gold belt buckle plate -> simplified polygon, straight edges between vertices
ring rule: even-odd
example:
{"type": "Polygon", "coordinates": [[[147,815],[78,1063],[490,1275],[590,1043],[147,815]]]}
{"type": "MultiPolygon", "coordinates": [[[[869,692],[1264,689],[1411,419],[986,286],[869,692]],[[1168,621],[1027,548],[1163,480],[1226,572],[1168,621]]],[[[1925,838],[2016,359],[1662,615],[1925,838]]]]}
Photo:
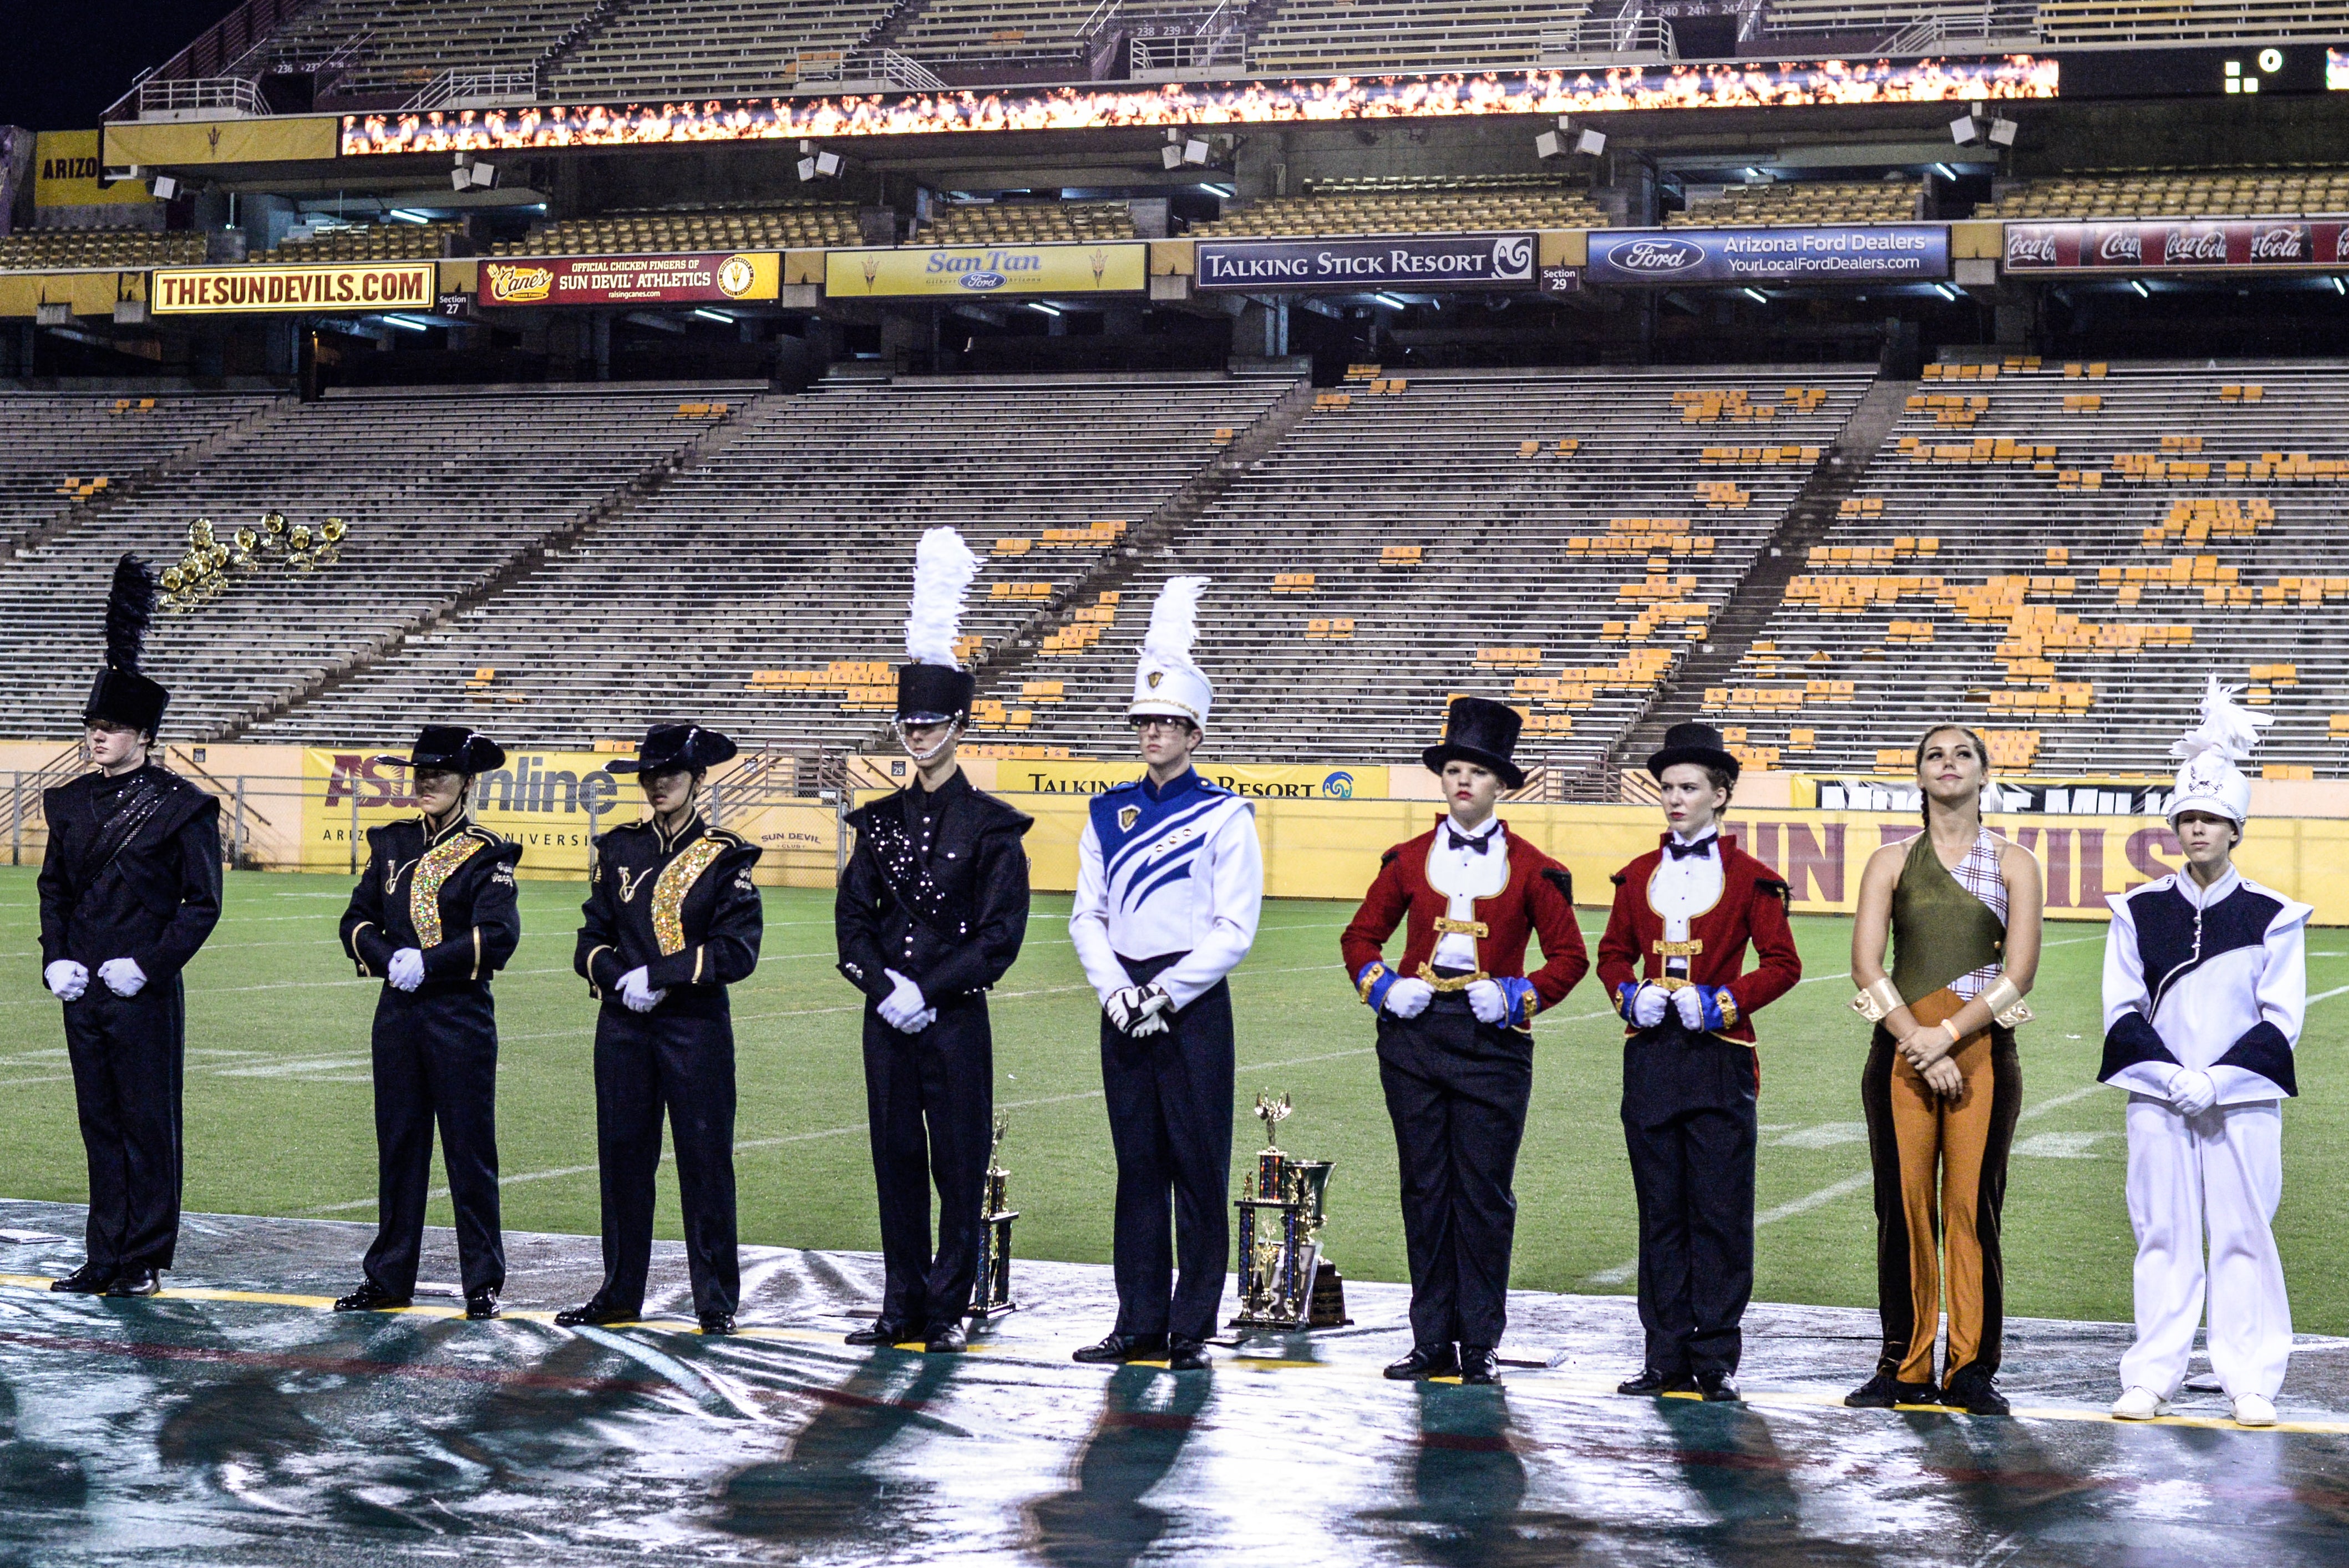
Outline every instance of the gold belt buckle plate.
{"type": "Polygon", "coordinates": [[[1489,978],[1481,969],[1470,975],[1446,977],[1438,975],[1430,965],[1423,963],[1422,976],[1437,993],[1452,993],[1464,991],[1475,982],[1489,978]]]}
{"type": "Polygon", "coordinates": [[[1667,958],[1697,956],[1702,954],[1704,945],[1702,939],[1674,942],[1659,939],[1651,944],[1652,952],[1658,955],[1667,958]]]}
{"type": "Polygon", "coordinates": [[[1433,922],[1433,930],[1442,934],[1466,934],[1482,939],[1489,936],[1490,929],[1487,923],[1481,921],[1458,921],[1438,916],[1433,922]]]}

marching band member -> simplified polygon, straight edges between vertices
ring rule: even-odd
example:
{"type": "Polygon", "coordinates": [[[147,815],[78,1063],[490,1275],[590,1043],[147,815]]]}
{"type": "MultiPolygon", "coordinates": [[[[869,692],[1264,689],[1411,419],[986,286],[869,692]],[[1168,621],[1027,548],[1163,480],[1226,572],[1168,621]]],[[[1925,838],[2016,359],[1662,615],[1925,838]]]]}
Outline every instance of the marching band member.
{"type": "Polygon", "coordinates": [[[1742,1357],[1742,1317],[1751,1297],[1759,1070],[1752,1014],[1797,985],[1802,966],[1789,927],[1785,881],[1718,830],[1740,769],[1713,727],[1690,722],[1671,727],[1646,766],[1658,783],[1668,830],[1658,846],[1614,874],[1614,904],[1599,947],[1599,972],[1626,1025],[1621,1111],[1640,1211],[1639,1308],[1646,1339],[1644,1369],[1618,1390],[1631,1395],[1697,1392],[1706,1400],[1737,1400],[1733,1378],[1742,1357]],[[1742,965],[1750,943],[1760,965],[1749,973],[1742,965]]]}
{"type": "Polygon", "coordinates": [[[105,622],[106,658],[82,714],[94,771],[43,793],[49,839],[37,882],[44,983],[60,1003],[88,1174],[86,1261],[53,1290],[123,1296],[152,1295],[173,1261],[180,1218],[182,1164],[181,1093],[185,1040],[182,972],[216,925],[221,907],[221,854],[216,799],[150,758],[170,693],[139,670],[156,588],[142,562],[126,553],[115,568],[105,622]]]}
{"type": "Polygon", "coordinates": [[[636,773],[652,817],[601,834],[574,965],[600,1002],[595,1053],[605,1281],[586,1305],[556,1315],[565,1326],[630,1321],[641,1315],[653,1230],[655,1183],[666,1112],[673,1137],[693,1298],[702,1333],[731,1334],[740,1294],[732,1141],[736,1099],[734,1047],[727,988],[755,969],[763,929],[762,904],[750,875],[762,851],[734,833],[706,825],[694,806],[709,769],[737,755],[730,738],[690,723],[651,727],[634,762],[612,761],[607,770],[636,773]]]}
{"type": "Polygon", "coordinates": [[[1017,961],[1029,917],[1029,869],[1021,841],[1033,820],[970,785],[957,763],[957,743],[968,718],[975,680],[958,666],[954,647],[965,591],[978,568],[977,559],[952,528],[928,529],[917,547],[913,600],[905,639],[910,662],[899,667],[896,730],[917,772],[914,784],[847,815],[857,839],[834,905],[839,971],[867,997],[862,1033],[871,1144],[879,1202],[885,1282],[878,1319],[847,1336],[850,1344],[893,1344],[921,1337],[932,1352],[961,1351],[977,1273],[992,1125],[992,1038],[986,994],[1017,961]],[[930,1210],[933,1172],[938,1202],[937,1247],[931,1250],[930,1210]]]}
{"type": "Polygon", "coordinates": [[[2123,1393],[2111,1412],[2124,1420],[2160,1417],[2183,1382],[2208,1292],[2209,1357],[2239,1425],[2270,1426],[2293,1342],[2290,1304],[2271,1223],[2281,1194],[2281,1101],[2298,1094],[2293,1057],[2305,1008],[2304,930],[2313,910],[2244,878],[2230,860],[2249,815],[2250,784],[2237,766],[2272,716],[2246,713],[2212,677],[2203,701],[2203,723],[2173,748],[2183,758],[2168,815],[2188,867],[2107,901],[2112,909],[2104,974],[2105,1044],[2100,1080],[2128,1090],[2127,1201],[2138,1248],[2134,1271],[2137,1337],[2120,1362],[2123,1393]]]}
{"type": "Polygon", "coordinates": [[[1377,1018],[1380,1074],[1396,1137],[1412,1298],[1413,1351],[1384,1370],[1394,1379],[1458,1375],[1464,1384],[1496,1381],[1516,1213],[1512,1181],[1531,1091],[1534,1015],[1560,1002],[1589,967],[1566,870],[1495,815],[1501,792],[1526,781],[1512,756],[1523,719],[1513,707],[1463,696],[1449,706],[1444,741],[1423,751],[1423,762],[1442,778],[1450,814],[1429,831],[1391,849],[1340,945],[1348,974],[1377,1018]],[[1381,957],[1387,939],[1408,918],[1403,957],[1391,969],[1381,957]],[[1527,975],[1526,945],[1537,935],[1545,964],[1527,975]]]}
{"type": "Polygon", "coordinates": [[[498,1040],[490,978],[510,960],[521,935],[513,872],[523,847],[470,820],[466,808],[474,777],[505,763],[502,748],[462,726],[427,726],[407,758],[378,758],[407,765],[420,816],[368,830],[369,861],[341,921],[342,944],[362,978],[383,978],[370,1045],[378,1155],[379,1230],[364,1261],[364,1283],[335,1304],[336,1311],[382,1310],[411,1305],[421,1245],[436,1122],[443,1143],[468,1318],[495,1318],[505,1275],[495,1134],[498,1040]]]}
{"type": "Polygon", "coordinates": [[[1129,710],[1147,769],[1144,778],[1094,796],[1080,844],[1080,872],[1070,931],[1081,965],[1101,1001],[1103,1084],[1118,1170],[1113,1258],[1120,1310],[1112,1333],[1074,1355],[1081,1363],[1165,1359],[1174,1371],[1203,1369],[1221,1297],[1229,1247],[1228,1186],[1236,1052],[1227,976],[1253,946],[1263,891],[1263,864],[1251,807],[1229,790],[1206,783],[1190,764],[1210,711],[1213,688],[1191,658],[1203,576],[1169,578],[1153,610],[1129,710]]]}
{"type": "Polygon", "coordinates": [[[1978,734],[1959,725],[1930,729],[1915,752],[1926,830],[1878,850],[1865,867],[1854,925],[1851,975],[1860,992],[1851,1005],[1876,1026],[1861,1086],[1874,1179],[1883,1346],[1876,1374],[1845,1401],[1861,1408],[1935,1402],[1977,1414],[2007,1414],[2008,1403],[1994,1387],[2002,1345],[2003,1284],[1999,1221],[2023,1085],[2013,1027],[2032,1016],[2023,1003],[2039,963],[2044,889],[2036,860],[1982,824],[1981,794],[1987,779],[1987,750],[1978,734]],[[1937,1384],[1933,1361],[1945,1294],[1949,1324],[1944,1373],[1937,1384]]]}

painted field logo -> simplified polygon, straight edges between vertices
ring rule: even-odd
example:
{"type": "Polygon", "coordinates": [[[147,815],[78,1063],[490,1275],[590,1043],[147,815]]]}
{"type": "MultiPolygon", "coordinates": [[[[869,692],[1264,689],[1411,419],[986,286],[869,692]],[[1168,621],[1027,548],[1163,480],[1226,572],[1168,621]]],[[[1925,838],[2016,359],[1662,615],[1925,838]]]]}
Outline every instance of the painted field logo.
{"type": "Polygon", "coordinates": [[[1325,778],[1320,784],[1320,793],[1325,799],[1346,799],[1353,798],[1354,778],[1346,771],[1333,771],[1325,778]]]}
{"type": "Polygon", "coordinates": [[[1702,248],[1694,244],[1668,239],[1645,238],[1617,244],[1608,250],[1606,259],[1610,265],[1627,272],[1654,275],[1665,275],[1694,269],[1702,265],[1705,256],[1702,248]]]}
{"type": "Polygon", "coordinates": [[[491,300],[497,304],[538,303],[550,298],[554,282],[554,269],[543,266],[523,267],[493,264],[489,265],[491,300]]]}
{"type": "Polygon", "coordinates": [[[982,271],[962,273],[958,280],[961,287],[975,291],[987,291],[1000,287],[1005,280],[1001,274],[994,272],[982,271]]]}

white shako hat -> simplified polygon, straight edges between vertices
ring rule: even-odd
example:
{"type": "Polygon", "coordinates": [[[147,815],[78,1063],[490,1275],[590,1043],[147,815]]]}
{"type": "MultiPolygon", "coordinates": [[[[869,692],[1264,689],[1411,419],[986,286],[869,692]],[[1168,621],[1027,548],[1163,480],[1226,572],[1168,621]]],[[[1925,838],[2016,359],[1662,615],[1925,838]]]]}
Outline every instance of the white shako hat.
{"type": "Polygon", "coordinates": [[[2249,816],[2251,784],[2237,764],[2258,742],[2260,730],[2273,721],[2273,714],[2253,714],[2230,700],[2236,688],[2222,686],[2214,675],[2209,677],[2201,705],[2201,722],[2172,746],[2171,754],[2186,760],[2177,775],[2167,815],[2173,826],[2180,815],[2193,810],[2220,815],[2241,826],[2249,816]]]}
{"type": "Polygon", "coordinates": [[[916,548],[914,587],[905,636],[908,660],[898,671],[897,718],[908,724],[930,724],[968,718],[974,693],[974,676],[961,668],[955,651],[968,587],[978,573],[978,560],[954,528],[940,526],[925,531],[916,548]]]}
{"type": "Polygon", "coordinates": [[[1191,650],[1197,635],[1197,602],[1212,580],[1203,576],[1175,576],[1167,580],[1154,603],[1135,677],[1133,699],[1128,710],[1129,718],[1155,715],[1187,718],[1204,728],[1211,707],[1214,688],[1205,674],[1192,662],[1191,650]]]}

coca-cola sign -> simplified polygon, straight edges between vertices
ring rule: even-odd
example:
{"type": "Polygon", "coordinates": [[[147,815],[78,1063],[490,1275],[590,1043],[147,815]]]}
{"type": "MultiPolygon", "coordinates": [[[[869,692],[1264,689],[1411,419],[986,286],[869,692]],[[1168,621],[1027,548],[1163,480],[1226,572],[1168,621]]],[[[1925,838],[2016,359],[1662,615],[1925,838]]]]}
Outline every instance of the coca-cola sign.
{"type": "Polygon", "coordinates": [[[2332,268],[2349,263],[2349,222],[2271,219],[2232,221],[2102,223],[2008,223],[2004,229],[2004,270],[2012,273],[2081,273],[2242,269],[2332,268]]]}

